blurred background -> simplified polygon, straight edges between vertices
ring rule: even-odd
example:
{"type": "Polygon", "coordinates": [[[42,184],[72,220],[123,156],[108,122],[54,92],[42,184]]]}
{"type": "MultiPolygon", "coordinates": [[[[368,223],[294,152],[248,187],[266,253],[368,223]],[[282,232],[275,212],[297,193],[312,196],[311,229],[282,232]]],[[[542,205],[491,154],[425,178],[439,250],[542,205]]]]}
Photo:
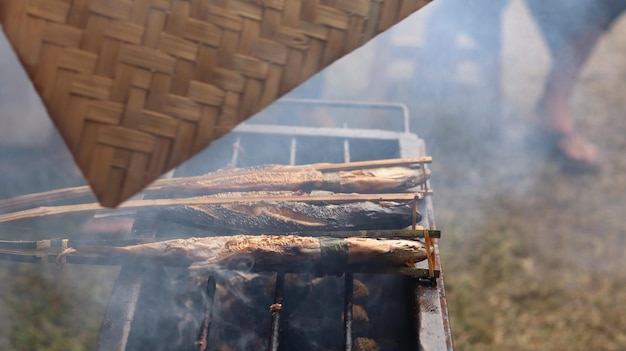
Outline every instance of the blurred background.
{"type": "MultiPolygon", "coordinates": [[[[530,126],[554,60],[549,45],[526,1],[489,1],[437,0],[308,81],[288,96],[344,100],[401,102],[409,107],[411,131],[425,140],[429,154],[434,156],[432,184],[435,191],[435,213],[438,228],[444,230],[440,245],[455,346],[459,350],[622,350],[626,348],[626,273],[626,223],[622,220],[626,205],[626,158],[621,156],[626,149],[626,121],[623,116],[626,106],[626,20],[620,17],[604,28],[574,83],[568,105],[579,132],[596,145],[602,162],[600,172],[589,174],[570,173],[562,168],[549,151],[530,142],[537,131],[530,126]]],[[[117,271],[113,268],[32,266],[1,262],[0,275],[0,350],[80,350],[92,348],[117,271]]],[[[0,48],[0,198],[84,183],[3,37],[0,48]]],[[[576,21],[582,13],[573,8],[558,18],[576,21]]],[[[12,228],[24,238],[35,235],[37,228],[12,228]]],[[[386,122],[364,115],[372,126],[386,122]]],[[[322,123],[334,126],[330,118],[322,123]]]]}

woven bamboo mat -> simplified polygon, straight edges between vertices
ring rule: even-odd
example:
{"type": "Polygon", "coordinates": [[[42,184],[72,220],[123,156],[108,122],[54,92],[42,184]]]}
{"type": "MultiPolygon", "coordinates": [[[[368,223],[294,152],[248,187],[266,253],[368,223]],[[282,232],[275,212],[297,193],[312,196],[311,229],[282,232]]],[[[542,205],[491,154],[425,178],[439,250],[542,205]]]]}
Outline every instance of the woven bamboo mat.
{"type": "Polygon", "coordinates": [[[51,117],[97,197],[103,205],[113,207],[131,196],[164,173],[203,149],[211,142],[339,58],[426,4],[431,0],[0,0],[0,20],[7,35],[43,101],[51,117]]]}

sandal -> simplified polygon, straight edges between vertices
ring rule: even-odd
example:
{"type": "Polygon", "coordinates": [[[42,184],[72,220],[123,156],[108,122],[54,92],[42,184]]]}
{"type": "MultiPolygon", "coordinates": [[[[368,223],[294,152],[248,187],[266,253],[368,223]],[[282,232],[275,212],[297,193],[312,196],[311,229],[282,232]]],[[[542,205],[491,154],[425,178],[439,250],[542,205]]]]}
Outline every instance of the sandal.
{"type": "Polygon", "coordinates": [[[601,163],[594,146],[589,143],[579,133],[562,133],[550,131],[540,131],[542,132],[532,134],[530,139],[533,147],[540,148],[550,152],[550,157],[560,164],[561,168],[565,171],[573,173],[598,173],[601,169],[601,163]]]}

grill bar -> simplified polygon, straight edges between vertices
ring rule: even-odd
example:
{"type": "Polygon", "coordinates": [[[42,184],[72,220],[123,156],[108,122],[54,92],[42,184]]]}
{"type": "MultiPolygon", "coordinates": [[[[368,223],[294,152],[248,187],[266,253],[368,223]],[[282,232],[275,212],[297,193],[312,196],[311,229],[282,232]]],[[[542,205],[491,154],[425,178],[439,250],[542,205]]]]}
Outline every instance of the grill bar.
{"type": "MultiPolygon", "coordinates": [[[[454,349],[448,313],[447,303],[445,292],[444,280],[438,245],[435,239],[435,265],[436,269],[435,280],[429,279],[425,284],[423,279],[418,278],[414,279],[416,305],[418,312],[416,317],[418,326],[417,330],[419,350],[431,351],[432,350],[452,350],[454,349]]],[[[432,193],[429,192],[430,182],[429,180],[422,185],[422,189],[426,195],[424,198],[425,209],[424,218],[424,226],[431,229],[436,229],[436,224],[433,209],[433,202],[432,193]]],[[[424,143],[420,143],[417,152],[422,155],[426,154],[424,143]]]]}
{"type": "Polygon", "coordinates": [[[207,281],[206,286],[206,295],[207,293],[204,309],[204,318],[201,326],[200,335],[198,339],[198,351],[206,351],[208,348],[210,326],[211,324],[214,299],[216,291],[216,282],[213,276],[210,276],[207,281]]]}
{"type": "Polygon", "coordinates": [[[240,151],[242,151],[240,140],[242,138],[238,137],[233,145],[233,152],[231,160],[229,164],[229,166],[234,167],[236,167],[238,158],[240,151]]]}
{"type": "MultiPolygon", "coordinates": [[[[285,274],[282,270],[275,274],[276,276],[274,304],[269,308],[272,316],[269,342],[269,351],[278,351],[280,336],[281,312],[283,304],[283,292],[285,280],[285,274]]],[[[295,137],[290,139],[289,156],[289,164],[293,166],[296,164],[297,147],[297,140],[295,137]]]]}
{"type": "Polygon", "coordinates": [[[352,337],[353,315],[353,275],[350,273],[345,273],[345,284],[344,307],[344,347],[346,351],[352,351],[352,337]]]}
{"type": "MultiPolygon", "coordinates": [[[[130,266],[122,266],[110,297],[108,307],[102,322],[95,348],[96,351],[125,351],[129,342],[130,332],[139,300],[142,292],[143,282],[143,277],[149,272],[154,272],[156,268],[145,268],[130,266]]],[[[131,231],[131,237],[139,239],[150,238],[154,238],[156,234],[156,226],[154,222],[139,219],[134,222],[131,231]]]]}
{"type": "Polygon", "coordinates": [[[279,346],[280,333],[281,313],[283,302],[283,293],[285,278],[285,272],[277,272],[275,289],[274,304],[270,308],[271,313],[272,317],[271,326],[271,330],[269,342],[269,349],[272,351],[277,351],[279,346]]]}
{"type": "MultiPolygon", "coordinates": [[[[352,351],[352,339],[353,305],[353,277],[352,273],[345,273],[344,294],[344,349],[347,351],[352,351]]],[[[344,139],[343,142],[344,162],[346,163],[350,162],[350,144],[348,139],[344,139]]],[[[344,124],[344,128],[347,128],[347,124],[344,124]]]]}
{"type": "Polygon", "coordinates": [[[290,144],[290,151],[289,164],[293,166],[293,164],[294,166],[296,161],[297,143],[296,138],[292,138],[290,144]]]}
{"type": "Polygon", "coordinates": [[[292,98],[287,99],[286,98],[278,100],[275,104],[278,106],[287,106],[291,105],[300,106],[325,107],[334,108],[349,108],[355,110],[369,111],[374,110],[378,110],[393,111],[395,115],[402,116],[403,132],[408,133],[410,132],[409,125],[409,115],[407,106],[401,103],[379,102],[371,102],[349,101],[333,100],[292,98]]]}

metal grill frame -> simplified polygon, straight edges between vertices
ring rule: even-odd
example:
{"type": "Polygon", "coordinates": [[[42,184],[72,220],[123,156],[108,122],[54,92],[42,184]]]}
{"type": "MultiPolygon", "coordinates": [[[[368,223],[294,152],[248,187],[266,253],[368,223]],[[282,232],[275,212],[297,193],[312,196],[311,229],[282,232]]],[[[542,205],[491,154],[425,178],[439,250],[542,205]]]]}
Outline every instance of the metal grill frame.
{"type": "MultiPolygon", "coordinates": [[[[296,164],[296,136],[344,138],[343,153],[345,162],[350,161],[349,140],[390,140],[398,142],[400,157],[419,157],[426,156],[425,142],[409,131],[409,115],[406,105],[394,103],[377,103],[300,99],[281,99],[276,104],[334,108],[381,109],[389,111],[402,120],[404,130],[400,132],[368,129],[304,127],[243,123],[232,131],[244,138],[251,135],[267,135],[292,136],[290,148],[290,164],[296,164]]],[[[453,345],[448,315],[442,269],[438,247],[435,243],[436,268],[441,274],[433,280],[410,277],[405,278],[411,292],[414,317],[412,328],[415,328],[414,344],[418,350],[430,351],[453,350],[453,345]]],[[[146,284],[144,278],[150,269],[124,266],[121,270],[112,292],[97,340],[95,351],[127,351],[129,339],[133,336],[133,322],[142,291],[146,284]]],[[[344,308],[344,350],[352,350],[352,292],[353,274],[345,273],[344,308]]],[[[204,319],[199,335],[198,350],[206,350],[206,342],[210,328],[213,297],[215,293],[215,280],[210,278],[206,285],[209,301],[205,304],[204,319]]],[[[136,219],[130,236],[137,238],[154,238],[157,233],[156,224],[136,219]]],[[[271,314],[272,321],[268,345],[268,350],[279,350],[281,314],[278,309],[271,314]]],[[[424,200],[422,225],[427,228],[436,229],[432,197],[427,195],[424,200]]],[[[283,304],[284,272],[277,272],[274,303],[283,304]]],[[[240,150],[238,137],[232,153],[231,165],[236,164],[240,150]]],[[[427,262],[422,262],[417,267],[427,269],[427,262]]]]}

